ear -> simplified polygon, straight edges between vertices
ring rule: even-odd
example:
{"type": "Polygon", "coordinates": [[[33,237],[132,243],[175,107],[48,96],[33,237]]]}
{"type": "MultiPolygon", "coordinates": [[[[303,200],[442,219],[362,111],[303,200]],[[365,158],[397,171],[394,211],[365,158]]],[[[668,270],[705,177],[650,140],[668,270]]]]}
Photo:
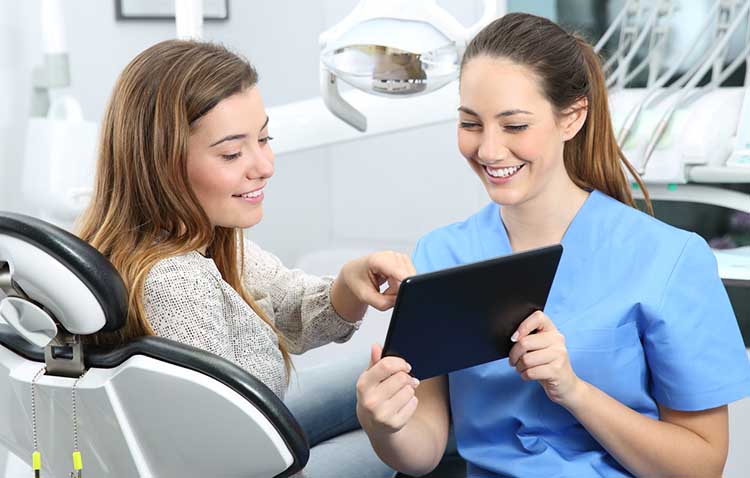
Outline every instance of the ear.
{"type": "Polygon", "coordinates": [[[562,134],[563,141],[567,141],[573,138],[580,130],[584,124],[587,117],[588,107],[588,99],[584,96],[579,99],[563,112],[559,122],[562,134]]]}

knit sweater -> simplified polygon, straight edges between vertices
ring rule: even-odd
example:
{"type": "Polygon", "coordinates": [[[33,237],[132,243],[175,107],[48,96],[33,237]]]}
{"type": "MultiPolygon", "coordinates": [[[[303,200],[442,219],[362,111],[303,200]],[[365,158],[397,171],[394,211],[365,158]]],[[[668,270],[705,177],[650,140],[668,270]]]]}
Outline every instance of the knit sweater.
{"type": "MultiPolygon", "coordinates": [[[[145,282],[144,304],[147,317],[156,335],[201,348],[233,362],[259,379],[282,399],[288,382],[276,334],[222,277],[213,260],[194,251],[189,253],[160,260],[150,271],[145,282]]],[[[244,246],[243,284],[253,298],[284,336],[290,352],[297,354],[333,341],[343,342],[349,339],[360,324],[343,320],[336,312],[331,304],[330,291],[333,278],[327,277],[321,278],[286,268],[277,257],[246,240],[244,246]]]]}

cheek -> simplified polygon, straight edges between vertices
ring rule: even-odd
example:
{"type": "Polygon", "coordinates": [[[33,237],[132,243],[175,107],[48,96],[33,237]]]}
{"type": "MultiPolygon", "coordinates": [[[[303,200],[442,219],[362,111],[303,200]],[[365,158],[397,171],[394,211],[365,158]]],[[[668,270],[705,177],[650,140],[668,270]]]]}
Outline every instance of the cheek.
{"type": "Polygon", "coordinates": [[[517,158],[533,162],[540,162],[554,155],[556,143],[555,136],[555,132],[546,128],[540,130],[530,131],[525,134],[517,134],[509,143],[509,148],[517,158]]]}
{"type": "Polygon", "coordinates": [[[233,184],[230,181],[229,175],[225,174],[220,170],[214,170],[208,171],[195,171],[195,174],[191,176],[191,185],[196,196],[202,201],[213,201],[225,196],[231,195],[235,192],[232,188],[233,184]]]}
{"type": "Polygon", "coordinates": [[[535,138],[528,136],[523,138],[516,138],[509,147],[513,154],[517,158],[534,162],[539,160],[544,156],[543,151],[543,145],[535,138]]]}
{"type": "Polygon", "coordinates": [[[475,137],[476,135],[470,133],[459,129],[457,136],[458,147],[461,154],[467,159],[471,159],[475,154],[478,147],[478,141],[475,137]]]}

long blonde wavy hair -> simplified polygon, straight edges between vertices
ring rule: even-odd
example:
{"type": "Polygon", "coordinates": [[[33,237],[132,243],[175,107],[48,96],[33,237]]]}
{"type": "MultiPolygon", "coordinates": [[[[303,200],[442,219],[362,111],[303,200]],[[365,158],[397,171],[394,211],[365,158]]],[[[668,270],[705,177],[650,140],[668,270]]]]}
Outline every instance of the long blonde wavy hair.
{"type": "Polygon", "coordinates": [[[116,83],[101,125],[95,186],[91,203],[79,222],[78,234],[110,260],[120,274],[128,290],[128,314],[126,325],[119,331],[95,335],[93,342],[101,344],[124,343],[136,337],[154,335],[144,310],[143,295],[145,280],[152,267],[160,260],[206,247],[223,278],[278,335],[280,347],[288,374],[291,364],[287,347],[282,335],[244,287],[242,281],[243,264],[242,229],[213,227],[189,184],[187,170],[188,138],[196,121],[225,99],[257,84],[257,73],[249,62],[220,45],[193,41],[170,40],[156,44],[136,56],[124,69],[116,83]]]}

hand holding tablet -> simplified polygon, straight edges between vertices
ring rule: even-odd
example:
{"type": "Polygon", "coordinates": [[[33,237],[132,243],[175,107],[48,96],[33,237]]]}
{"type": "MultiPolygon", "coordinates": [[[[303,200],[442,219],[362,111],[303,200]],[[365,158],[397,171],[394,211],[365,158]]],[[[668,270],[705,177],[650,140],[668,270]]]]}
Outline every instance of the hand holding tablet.
{"type": "Polygon", "coordinates": [[[412,366],[411,374],[420,380],[507,357],[513,344],[510,338],[522,321],[536,310],[543,310],[562,254],[562,245],[556,245],[409,277],[401,283],[383,349],[383,356],[400,356],[412,366]]]}

